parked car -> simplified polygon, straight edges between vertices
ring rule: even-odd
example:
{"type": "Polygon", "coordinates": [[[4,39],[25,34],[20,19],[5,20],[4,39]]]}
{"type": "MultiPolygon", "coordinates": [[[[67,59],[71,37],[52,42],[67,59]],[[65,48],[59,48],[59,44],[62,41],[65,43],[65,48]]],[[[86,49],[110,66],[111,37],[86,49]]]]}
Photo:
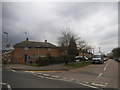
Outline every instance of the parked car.
{"type": "Polygon", "coordinates": [[[120,56],[118,59],[118,62],[120,62],[120,56]]]}
{"type": "Polygon", "coordinates": [[[88,59],[85,55],[84,57],[82,56],[76,56],[76,62],[83,61],[83,60],[87,61],[88,59]]]}
{"type": "Polygon", "coordinates": [[[103,58],[105,62],[106,61],[109,59],[106,57],[103,58]]]}
{"type": "Polygon", "coordinates": [[[117,61],[120,62],[120,57],[113,59],[117,61]]]}
{"type": "Polygon", "coordinates": [[[97,55],[93,55],[92,62],[93,63],[99,63],[103,64],[104,62],[103,56],[100,54],[95,54],[97,55]]]}
{"type": "Polygon", "coordinates": [[[118,61],[120,59],[118,58],[113,58],[113,60],[118,61]]]}

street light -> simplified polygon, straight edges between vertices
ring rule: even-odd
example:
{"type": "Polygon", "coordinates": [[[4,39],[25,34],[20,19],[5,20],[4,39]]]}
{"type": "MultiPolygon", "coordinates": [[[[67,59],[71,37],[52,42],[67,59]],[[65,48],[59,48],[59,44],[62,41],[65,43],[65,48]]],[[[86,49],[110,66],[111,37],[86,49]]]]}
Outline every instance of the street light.
{"type": "Polygon", "coordinates": [[[6,34],[6,45],[5,45],[7,49],[7,47],[8,37],[8,33],[6,32],[3,33],[6,34]]]}

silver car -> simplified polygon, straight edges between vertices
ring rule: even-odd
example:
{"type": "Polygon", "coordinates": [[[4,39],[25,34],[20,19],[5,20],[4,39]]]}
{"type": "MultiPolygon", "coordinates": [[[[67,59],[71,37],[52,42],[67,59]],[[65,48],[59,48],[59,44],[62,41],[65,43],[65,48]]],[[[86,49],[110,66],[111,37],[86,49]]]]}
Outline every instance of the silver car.
{"type": "Polygon", "coordinates": [[[99,63],[103,64],[104,63],[104,59],[103,59],[102,55],[94,55],[92,59],[92,62],[95,63],[99,63]]]}

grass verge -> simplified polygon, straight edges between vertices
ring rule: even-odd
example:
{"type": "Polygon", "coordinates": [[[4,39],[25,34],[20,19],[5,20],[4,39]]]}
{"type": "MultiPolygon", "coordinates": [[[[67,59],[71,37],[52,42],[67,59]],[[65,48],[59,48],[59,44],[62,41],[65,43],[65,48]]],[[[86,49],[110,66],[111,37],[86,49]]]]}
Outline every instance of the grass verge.
{"type": "Polygon", "coordinates": [[[92,62],[90,61],[86,62],[79,62],[71,63],[68,65],[66,66],[75,67],[84,67],[92,64],[92,62]]]}

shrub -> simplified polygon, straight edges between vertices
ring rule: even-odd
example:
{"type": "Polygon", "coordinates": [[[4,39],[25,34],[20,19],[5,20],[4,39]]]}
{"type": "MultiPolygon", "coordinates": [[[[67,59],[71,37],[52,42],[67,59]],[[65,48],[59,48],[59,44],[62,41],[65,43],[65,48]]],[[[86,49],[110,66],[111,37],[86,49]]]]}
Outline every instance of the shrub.
{"type": "Polygon", "coordinates": [[[42,58],[40,58],[40,59],[36,61],[38,62],[36,62],[38,66],[44,66],[49,65],[49,62],[46,57],[42,58]]]}
{"type": "Polygon", "coordinates": [[[51,64],[56,64],[65,63],[67,66],[69,62],[74,62],[75,60],[75,56],[69,55],[64,55],[66,56],[56,57],[50,56],[42,58],[41,58],[38,60],[36,62],[38,66],[45,66],[51,64]]]}

